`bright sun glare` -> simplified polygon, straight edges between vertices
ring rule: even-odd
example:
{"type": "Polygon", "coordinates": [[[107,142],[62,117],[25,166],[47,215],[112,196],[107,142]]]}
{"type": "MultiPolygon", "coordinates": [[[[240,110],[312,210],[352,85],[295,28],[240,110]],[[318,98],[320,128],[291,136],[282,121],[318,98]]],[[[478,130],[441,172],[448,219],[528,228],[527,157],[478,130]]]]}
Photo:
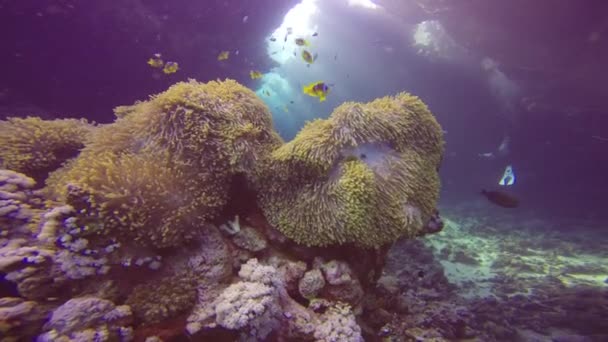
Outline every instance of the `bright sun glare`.
{"type": "Polygon", "coordinates": [[[351,6],[358,6],[370,9],[377,9],[378,7],[378,5],[374,4],[373,1],[369,0],[348,0],[348,5],[351,6]]]}
{"type": "MultiPolygon", "coordinates": [[[[281,25],[268,38],[268,44],[267,51],[271,58],[278,63],[283,64],[289,60],[298,57],[293,55],[293,51],[297,47],[294,42],[295,38],[306,38],[312,36],[317,29],[317,26],[311,22],[311,18],[319,11],[317,4],[321,0],[303,0],[287,12],[281,25]],[[287,36],[288,28],[291,28],[291,34],[287,36]],[[269,40],[272,36],[276,41],[269,40]]],[[[369,0],[343,0],[348,6],[361,7],[374,10],[380,7],[369,0]]]]}
{"type": "Polygon", "coordinates": [[[267,50],[271,58],[277,62],[283,64],[291,58],[294,58],[293,51],[296,47],[294,40],[297,37],[309,37],[315,32],[316,26],[312,24],[310,19],[319,10],[316,4],[318,0],[304,0],[292,8],[288,12],[285,16],[283,22],[271,35],[276,41],[269,41],[267,50]],[[288,28],[291,28],[291,34],[287,36],[288,28]]]}

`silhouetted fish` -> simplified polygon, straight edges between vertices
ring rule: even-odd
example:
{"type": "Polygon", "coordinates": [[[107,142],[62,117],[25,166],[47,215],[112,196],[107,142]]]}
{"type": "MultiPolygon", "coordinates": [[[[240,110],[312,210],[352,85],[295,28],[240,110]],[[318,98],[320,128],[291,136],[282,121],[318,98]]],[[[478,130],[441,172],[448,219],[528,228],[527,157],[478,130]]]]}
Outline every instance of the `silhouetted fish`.
{"type": "Polygon", "coordinates": [[[511,195],[501,191],[490,191],[482,190],[481,193],[491,202],[502,207],[509,208],[515,208],[519,206],[519,200],[511,195]]]}

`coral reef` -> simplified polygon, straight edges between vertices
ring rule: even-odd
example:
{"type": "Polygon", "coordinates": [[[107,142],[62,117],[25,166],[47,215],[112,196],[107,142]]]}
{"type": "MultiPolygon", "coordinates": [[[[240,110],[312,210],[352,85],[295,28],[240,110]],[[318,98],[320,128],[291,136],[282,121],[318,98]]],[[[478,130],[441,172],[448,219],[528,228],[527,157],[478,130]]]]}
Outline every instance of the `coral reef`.
{"type": "Polygon", "coordinates": [[[133,331],[130,327],[131,311],[128,306],[116,306],[110,301],[94,297],[80,297],[71,299],[53,311],[47,323],[44,328],[46,332],[38,337],[38,341],[44,342],[49,341],[99,341],[128,340],[132,339],[133,331]]]}
{"type": "Polygon", "coordinates": [[[441,133],[430,113],[418,99],[405,94],[364,105],[350,103],[338,108],[330,120],[313,122],[295,142],[284,145],[273,130],[268,110],[252,92],[232,81],[203,83],[181,82],[146,101],[116,109],[116,122],[91,129],[79,154],[45,178],[46,188],[36,190],[36,180],[15,171],[0,170],[0,271],[9,291],[0,297],[0,332],[12,339],[48,341],[153,341],[189,338],[196,340],[240,340],[363,341],[364,336],[374,336],[381,325],[369,323],[381,308],[378,282],[389,248],[360,248],[384,245],[403,235],[411,237],[437,231],[443,226],[434,208],[437,188],[436,170],[442,153],[441,133]],[[325,223],[317,232],[298,219],[316,216],[310,205],[331,203],[312,224],[325,223]],[[326,141],[317,148],[305,139],[311,127],[324,126],[336,128],[310,137],[312,143],[326,141]],[[276,213],[303,231],[291,235],[269,210],[274,208],[276,213]],[[289,181],[296,186],[288,201],[281,200],[289,181]],[[389,192],[384,196],[385,187],[398,189],[404,193],[389,192]],[[386,126],[396,120],[399,131],[386,126]],[[287,208],[300,213],[290,218],[287,208]],[[303,192],[319,200],[310,202],[303,192]],[[319,240],[301,240],[303,235],[319,240]],[[256,196],[264,203],[260,209],[256,196]]]}
{"type": "Polygon", "coordinates": [[[8,169],[26,174],[40,182],[44,181],[48,173],[60,167],[63,162],[77,155],[79,151],[84,145],[94,126],[84,120],[68,119],[44,120],[37,117],[16,118],[16,116],[0,122],[0,168],[8,169]]]}
{"type": "Polygon", "coordinates": [[[52,308],[49,306],[41,305],[34,301],[27,301],[21,298],[13,297],[0,298],[0,334],[10,340],[11,338],[15,340],[29,336],[35,336],[39,334],[52,308]]]}
{"type": "Polygon", "coordinates": [[[343,304],[339,303],[327,309],[327,310],[323,316],[319,325],[315,328],[314,335],[315,340],[321,342],[341,341],[364,342],[363,338],[361,334],[361,329],[357,323],[350,307],[343,304]]]}
{"type": "Polygon", "coordinates": [[[161,248],[177,246],[194,238],[203,224],[216,217],[227,202],[228,189],[233,175],[242,173],[253,182],[271,149],[282,142],[273,130],[269,112],[253,92],[233,81],[201,83],[192,81],[178,83],[147,101],[116,109],[117,121],[97,130],[76,160],[52,175],[48,181],[47,191],[58,200],[67,202],[79,212],[78,221],[89,224],[98,234],[115,237],[119,242],[131,241],[140,245],[161,248]]]}
{"type": "Polygon", "coordinates": [[[280,326],[280,318],[282,313],[279,301],[279,293],[283,285],[277,271],[274,267],[260,265],[256,259],[251,259],[242,266],[238,276],[244,280],[230,285],[222,292],[215,303],[216,323],[224,328],[244,331],[247,340],[258,340],[266,338],[271,332],[280,326]]]}
{"type": "Polygon", "coordinates": [[[33,189],[36,183],[35,180],[23,174],[8,170],[0,170],[0,239],[7,237],[10,231],[15,235],[19,232],[26,236],[30,233],[31,229],[30,222],[37,220],[36,215],[42,204],[42,198],[35,196],[33,189]]]}
{"type": "Polygon", "coordinates": [[[300,244],[315,246],[350,243],[365,247],[375,247],[390,243],[401,236],[413,237],[425,232],[426,223],[433,217],[439,192],[439,180],[437,172],[443,151],[442,130],[427,107],[416,97],[403,93],[393,97],[385,97],[366,104],[346,103],[337,107],[328,120],[316,120],[307,124],[294,139],[273,152],[264,185],[260,191],[261,206],[270,223],[288,237],[300,244]]]}
{"type": "Polygon", "coordinates": [[[299,292],[304,298],[311,299],[316,297],[321,290],[325,287],[326,283],[325,279],[323,275],[319,269],[314,269],[305,273],[300,281],[298,286],[299,292]]]}
{"type": "Polygon", "coordinates": [[[134,287],[130,295],[127,299],[125,303],[131,307],[135,316],[140,322],[151,323],[155,323],[178,315],[187,311],[193,307],[196,296],[196,286],[191,277],[166,277],[159,280],[154,279],[134,287]]]}
{"type": "Polygon", "coordinates": [[[285,272],[281,272],[274,266],[261,264],[255,257],[242,265],[238,275],[240,279],[221,290],[213,301],[205,303],[206,310],[196,311],[189,317],[187,329],[193,335],[202,330],[218,327],[239,331],[240,340],[262,340],[274,333],[275,339],[279,336],[287,339],[294,338],[319,341],[362,341],[361,330],[356,321],[351,306],[340,301],[332,301],[325,299],[312,299],[308,308],[295,301],[287,291],[285,272]]]}

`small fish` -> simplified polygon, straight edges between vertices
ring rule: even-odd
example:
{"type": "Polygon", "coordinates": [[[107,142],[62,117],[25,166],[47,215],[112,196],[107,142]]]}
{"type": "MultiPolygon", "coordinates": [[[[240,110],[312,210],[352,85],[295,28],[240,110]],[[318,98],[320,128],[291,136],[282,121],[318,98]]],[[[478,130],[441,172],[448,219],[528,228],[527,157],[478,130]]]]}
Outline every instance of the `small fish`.
{"type": "Polygon", "coordinates": [[[316,32],[311,35],[314,37],[318,36],[318,32],[316,32]]]}
{"type": "Polygon", "coordinates": [[[499,185],[504,186],[510,186],[514,184],[516,180],[515,174],[513,169],[511,165],[508,165],[505,169],[502,177],[499,182],[499,185]]]}
{"type": "Polygon", "coordinates": [[[289,111],[288,107],[286,106],[288,105],[284,105],[282,108],[285,113],[288,113],[289,111]]]}
{"type": "Polygon", "coordinates": [[[310,45],[308,41],[302,38],[296,38],[295,40],[295,44],[299,46],[308,46],[310,45]]]}
{"type": "Polygon", "coordinates": [[[294,51],[293,53],[294,57],[297,57],[297,54],[295,50],[294,51]]]}
{"type": "Polygon", "coordinates": [[[263,74],[260,72],[256,70],[251,70],[249,74],[251,79],[258,79],[263,77],[263,74]]]}
{"type": "Polygon", "coordinates": [[[320,81],[321,82],[315,82],[303,87],[303,92],[308,95],[314,97],[318,97],[320,102],[326,101],[326,97],[329,91],[329,87],[324,82],[320,81]]]}
{"type": "Polygon", "coordinates": [[[268,90],[264,90],[263,93],[265,95],[269,97],[270,96],[271,96],[270,92],[268,90]]]}
{"type": "Polygon", "coordinates": [[[277,41],[276,40],[276,38],[274,37],[270,37],[269,40],[273,42],[277,41]]]}
{"type": "Polygon", "coordinates": [[[270,54],[272,55],[276,55],[278,52],[279,51],[274,51],[270,54]]]}
{"type": "Polygon", "coordinates": [[[292,100],[290,100],[290,104],[294,104],[294,101],[292,100]]]}
{"type": "Polygon", "coordinates": [[[227,60],[229,58],[230,52],[228,51],[223,51],[218,55],[217,60],[220,61],[227,60]]]}
{"type": "Polygon", "coordinates": [[[166,74],[172,74],[178,71],[179,70],[179,66],[177,62],[173,62],[169,61],[164,65],[163,72],[166,74]]]}
{"type": "Polygon", "coordinates": [[[244,23],[247,23],[249,18],[246,14],[242,19],[243,24],[244,23]]]}
{"type": "Polygon", "coordinates": [[[164,64],[160,53],[156,53],[148,60],[147,64],[155,68],[162,68],[164,64]]]}
{"type": "Polygon", "coordinates": [[[317,53],[313,56],[309,51],[305,50],[303,50],[302,53],[302,58],[309,64],[313,64],[317,57],[317,53]]]}
{"type": "Polygon", "coordinates": [[[501,191],[490,191],[482,190],[481,193],[483,195],[492,203],[505,208],[515,208],[519,206],[519,200],[511,195],[505,192],[501,191]]]}
{"type": "Polygon", "coordinates": [[[235,51],[235,55],[237,55],[238,56],[240,51],[238,49],[235,51]]]}
{"type": "Polygon", "coordinates": [[[597,140],[604,141],[608,141],[608,138],[596,135],[593,135],[592,138],[597,140]]]}
{"type": "Polygon", "coordinates": [[[336,54],[335,53],[334,60],[337,60],[338,55],[336,54]]]}
{"type": "Polygon", "coordinates": [[[286,34],[284,38],[284,42],[286,42],[289,35],[293,33],[293,29],[290,27],[288,27],[287,30],[286,34]]]}
{"type": "Polygon", "coordinates": [[[504,136],[502,141],[498,148],[497,153],[500,156],[504,156],[508,155],[509,151],[510,138],[507,134],[506,136],[504,136]]]}

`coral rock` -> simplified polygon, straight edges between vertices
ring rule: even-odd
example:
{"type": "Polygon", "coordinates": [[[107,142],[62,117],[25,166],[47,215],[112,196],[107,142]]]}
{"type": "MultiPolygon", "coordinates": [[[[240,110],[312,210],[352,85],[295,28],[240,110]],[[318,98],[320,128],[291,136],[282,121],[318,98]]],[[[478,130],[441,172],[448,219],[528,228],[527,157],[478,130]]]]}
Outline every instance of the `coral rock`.
{"type": "Polygon", "coordinates": [[[239,232],[235,234],[232,240],[237,246],[251,252],[258,252],[264,250],[267,246],[267,242],[263,234],[251,227],[245,226],[239,232]]]}
{"type": "Polygon", "coordinates": [[[89,338],[100,336],[96,339],[103,341],[111,340],[112,335],[116,339],[127,337],[131,318],[131,309],[127,306],[116,306],[110,301],[94,297],[82,297],[72,299],[68,301],[54,311],[45,327],[48,331],[37,338],[40,341],[49,341],[56,340],[60,338],[67,338],[75,340],[86,340],[87,335],[89,338]]]}
{"type": "Polygon", "coordinates": [[[314,335],[316,341],[321,342],[345,341],[354,342],[364,342],[363,338],[361,334],[361,329],[357,323],[354,315],[348,305],[339,303],[334,306],[330,307],[321,319],[321,323],[315,328],[314,335]]]}
{"type": "Polygon", "coordinates": [[[299,286],[299,293],[305,298],[311,299],[317,297],[320,291],[324,288],[326,284],[325,279],[321,271],[317,269],[313,269],[305,273],[302,279],[300,279],[299,286]]]}

